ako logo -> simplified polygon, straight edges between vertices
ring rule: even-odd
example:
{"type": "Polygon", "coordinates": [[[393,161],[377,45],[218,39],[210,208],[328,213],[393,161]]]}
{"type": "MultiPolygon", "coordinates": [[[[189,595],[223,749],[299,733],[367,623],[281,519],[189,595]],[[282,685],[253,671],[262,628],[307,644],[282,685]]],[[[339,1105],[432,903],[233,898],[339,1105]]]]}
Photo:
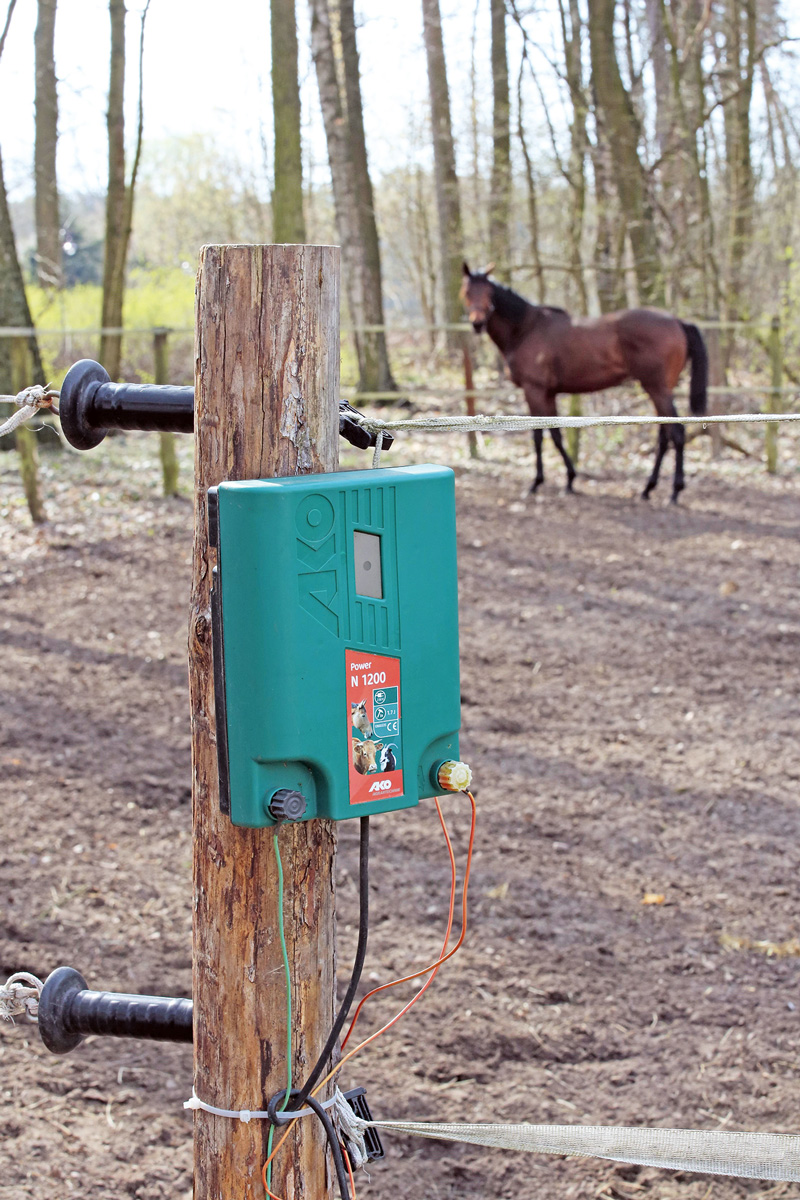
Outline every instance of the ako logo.
{"type": "Polygon", "coordinates": [[[336,553],[335,512],[333,505],[324,495],[317,494],[305,497],[298,507],[295,520],[298,536],[296,544],[298,561],[306,570],[298,570],[299,599],[301,607],[335,637],[339,635],[338,575],[335,566],[329,566],[336,553]]]}

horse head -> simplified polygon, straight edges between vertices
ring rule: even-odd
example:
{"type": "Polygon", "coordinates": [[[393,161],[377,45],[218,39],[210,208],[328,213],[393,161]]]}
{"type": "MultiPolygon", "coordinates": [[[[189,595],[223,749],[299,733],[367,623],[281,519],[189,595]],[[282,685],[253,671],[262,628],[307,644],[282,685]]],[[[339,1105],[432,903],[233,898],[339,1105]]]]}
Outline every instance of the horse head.
{"type": "Polygon", "coordinates": [[[489,276],[494,264],[490,265],[485,271],[472,273],[466,261],[462,264],[464,277],[460,294],[465,303],[468,313],[469,319],[477,333],[482,332],[485,328],[489,318],[494,310],[494,285],[489,276]]]}

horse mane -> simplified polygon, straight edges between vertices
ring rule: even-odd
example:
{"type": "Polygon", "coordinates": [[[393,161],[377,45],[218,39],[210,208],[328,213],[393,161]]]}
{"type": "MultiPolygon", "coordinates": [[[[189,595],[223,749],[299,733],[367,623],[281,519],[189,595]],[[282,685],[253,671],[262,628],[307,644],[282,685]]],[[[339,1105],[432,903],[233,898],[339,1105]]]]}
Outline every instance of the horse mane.
{"type": "Polygon", "coordinates": [[[492,286],[492,299],[495,311],[499,316],[513,323],[517,324],[523,320],[530,309],[542,314],[557,314],[569,316],[565,309],[553,306],[534,305],[512,289],[495,281],[490,279],[492,286]]]}

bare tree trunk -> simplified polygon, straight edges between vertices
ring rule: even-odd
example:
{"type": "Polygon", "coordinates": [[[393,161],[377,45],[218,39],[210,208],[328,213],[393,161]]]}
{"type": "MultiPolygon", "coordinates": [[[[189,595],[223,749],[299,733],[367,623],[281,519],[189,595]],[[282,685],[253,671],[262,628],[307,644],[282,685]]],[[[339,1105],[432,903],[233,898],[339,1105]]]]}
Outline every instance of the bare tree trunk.
{"type": "MultiPolygon", "coordinates": [[[[337,74],[332,15],[328,0],[310,0],[312,54],[315,66],[328,150],[337,227],[341,243],[345,287],[351,319],[355,327],[354,338],[359,368],[359,391],[384,391],[395,388],[389,369],[384,335],[364,334],[363,325],[383,325],[383,317],[379,251],[371,185],[369,181],[358,78],[341,83],[337,74]],[[353,154],[354,143],[359,142],[360,168],[356,164],[353,154]],[[352,120],[357,132],[352,135],[348,103],[356,110],[352,120]],[[365,225],[371,225],[371,230],[365,234],[365,225]]],[[[356,72],[358,67],[354,20],[350,12],[351,31],[345,32],[349,17],[340,9],[342,21],[342,42],[348,42],[351,67],[354,53],[356,72]]]]}
{"type": "MultiPolygon", "coordinates": [[[[122,325],[127,257],[131,234],[136,180],[141,156],[143,133],[143,56],[145,23],[150,0],[142,10],[139,49],[139,82],[137,138],[130,178],[126,187],[125,170],[124,98],[125,74],[125,0],[109,0],[111,31],[110,72],[107,120],[108,142],[108,179],[101,325],[106,329],[120,329],[122,325]]],[[[118,378],[120,371],[122,338],[120,333],[103,333],[100,344],[100,360],[112,379],[118,378]]]]}
{"type": "Polygon", "coordinates": [[[625,218],[632,247],[640,302],[648,304],[663,304],[663,282],[655,227],[644,169],[639,157],[640,127],[631,98],[622,81],[617,60],[613,36],[615,0],[589,0],[589,24],[592,77],[596,103],[601,112],[613,150],[612,162],[616,189],[625,218]]]}
{"type": "Polygon", "coordinates": [[[35,210],[37,245],[37,273],[40,284],[46,288],[62,286],[62,272],[60,223],[56,168],[58,105],[54,55],[54,37],[57,0],[38,0],[38,20],[35,33],[35,138],[34,152],[35,210]]]}
{"type": "Polygon", "coordinates": [[[537,289],[537,300],[540,305],[545,302],[546,288],[540,249],[538,200],[535,179],[525,133],[522,82],[524,59],[520,63],[517,84],[517,133],[523,158],[526,186],[531,251],[534,273],[537,289]]]}
{"type": "Polygon", "coordinates": [[[751,154],[750,111],[753,89],[756,47],[756,0],[728,0],[726,8],[725,58],[731,99],[723,106],[725,135],[726,165],[725,175],[728,204],[728,266],[726,284],[726,314],[729,319],[740,319],[749,315],[743,271],[745,254],[752,235],[755,185],[751,154]]]}
{"type": "MultiPolygon", "coordinates": [[[[122,326],[125,257],[123,252],[125,196],[124,94],[125,72],[125,20],[126,10],[124,0],[108,0],[111,30],[110,70],[107,117],[108,167],[101,325],[105,328],[122,326]]],[[[100,343],[99,359],[113,380],[119,377],[121,354],[121,336],[102,333],[100,343]]]]}
{"type": "MultiPolygon", "coordinates": [[[[365,325],[380,326],[384,325],[381,261],[372,184],[369,171],[363,117],[359,61],[353,0],[339,0],[340,30],[341,35],[349,154],[354,184],[357,228],[363,275],[364,321],[365,325]]],[[[384,330],[364,333],[361,340],[363,361],[360,365],[360,390],[383,392],[395,390],[396,385],[391,373],[384,330]]]]}
{"type": "MultiPolygon", "coordinates": [[[[463,256],[461,215],[444,51],[439,0],[422,0],[423,28],[426,53],[430,98],[439,235],[443,313],[446,322],[450,324],[460,322],[463,314],[459,295],[462,277],[461,264],[463,256]]],[[[448,340],[453,350],[459,346],[459,337],[451,334],[448,340]]]]}
{"type": "MultiPolygon", "coordinates": [[[[8,327],[32,328],[32,318],[25,291],[24,281],[18,257],[7,199],[3,170],[2,156],[0,156],[0,325],[8,327]]],[[[12,339],[0,337],[0,394],[14,394],[12,383],[12,339]]],[[[26,384],[45,383],[42,362],[36,337],[32,335],[30,339],[30,349],[32,360],[33,376],[26,384]]]]}
{"type": "Polygon", "coordinates": [[[577,288],[580,311],[585,314],[588,309],[588,298],[582,260],[582,244],[586,196],[585,161],[588,143],[586,127],[587,109],[583,83],[582,52],[582,21],[577,0],[569,0],[569,21],[562,1],[559,5],[561,20],[567,82],[572,106],[572,117],[570,125],[570,152],[568,179],[570,185],[568,227],[570,264],[574,281],[577,288]]]}
{"type": "MultiPolygon", "coordinates": [[[[311,22],[311,49],[316,72],[321,108],[326,135],[337,229],[341,244],[344,283],[350,317],[355,327],[364,325],[363,277],[359,265],[355,192],[349,159],[344,108],[337,75],[330,14],[327,0],[310,0],[311,22]]],[[[359,365],[362,358],[360,335],[356,328],[355,343],[359,365]]]]}
{"type": "Polygon", "coordinates": [[[663,154],[667,148],[669,135],[672,127],[672,102],[670,72],[667,51],[664,11],[665,0],[645,0],[645,9],[650,38],[650,55],[653,71],[655,106],[655,134],[658,153],[663,154]]]}
{"type": "MultiPolygon", "coordinates": [[[[45,523],[47,516],[41,494],[36,436],[32,429],[24,423],[15,432],[16,445],[19,456],[20,473],[27,502],[32,521],[36,524],[45,523]]],[[[12,393],[16,394],[30,385],[31,357],[29,341],[24,338],[16,338],[11,341],[12,375],[12,393]]]]}
{"type": "Polygon", "coordinates": [[[489,251],[491,260],[496,264],[502,278],[511,279],[510,234],[511,188],[512,182],[510,152],[510,105],[506,34],[506,17],[505,0],[491,0],[491,58],[493,101],[493,152],[490,189],[489,236],[489,251]]]}
{"type": "MultiPolygon", "coordinates": [[[[32,328],[32,319],[27,299],[22,272],[17,254],[14,233],[8,205],[2,158],[0,153],[0,325],[9,327],[32,328]]],[[[0,393],[14,395],[19,389],[15,387],[17,377],[13,350],[14,342],[11,338],[0,338],[0,393]]],[[[29,340],[32,377],[25,381],[25,385],[45,382],[41,358],[36,338],[32,335],[29,340]]],[[[3,29],[0,35],[0,57],[3,51],[16,1],[10,0],[3,29]]]]}
{"type": "Polygon", "coordinates": [[[603,313],[615,311],[624,306],[625,296],[622,271],[625,235],[625,227],[618,210],[618,205],[613,184],[611,154],[601,111],[596,111],[595,120],[596,132],[595,143],[592,149],[596,214],[595,244],[594,255],[596,285],[600,309],[603,313]]]}
{"type": "Polygon", "coordinates": [[[273,240],[277,243],[303,244],[307,240],[303,209],[302,159],[301,144],[301,107],[298,74],[298,48],[295,6],[295,0],[270,0],[273,121],[274,125],[274,184],[272,200],[273,240]]]}

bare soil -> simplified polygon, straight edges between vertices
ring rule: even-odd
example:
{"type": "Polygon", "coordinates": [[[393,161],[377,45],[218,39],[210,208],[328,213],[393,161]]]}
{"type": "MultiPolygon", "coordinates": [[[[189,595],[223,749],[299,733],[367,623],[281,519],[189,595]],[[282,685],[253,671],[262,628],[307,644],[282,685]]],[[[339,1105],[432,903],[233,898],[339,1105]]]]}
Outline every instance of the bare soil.
{"type": "MultiPolygon", "coordinates": [[[[795,1131],[798,1102],[800,838],[798,832],[797,650],[800,643],[797,474],[771,480],[750,460],[713,464],[695,443],[689,486],[679,507],[667,506],[668,480],[649,506],[637,499],[647,467],[636,446],[604,459],[574,498],[560,494],[561,468],[549,457],[547,486],[537,498],[523,498],[531,467],[526,442],[497,439],[474,466],[454,440],[406,450],[413,457],[458,458],[464,758],[473,765],[480,813],[467,942],[408,1018],[355,1062],[345,1082],[365,1085],[377,1118],[629,1124],[795,1131]]],[[[192,521],[189,501],[161,501],[151,438],[110,440],[94,457],[47,459],[45,481],[52,522],[34,533],[21,503],[12,454],[0,456],[3,558],[0,567],[1,713],[0,978],[23,967],[43,976],[60,963],[76,966],[96,988],[184,995],[190,990],[190,767],[185,652],[192,521]]],[[[191,1195],[190,1048],[94,1038],[63,1060],[44,1051],[33,1024],[0,1028],[0,1198],[183,1198],[191,1195]]],[[[796,1187],[493,1151],[387,1135],[387,1158],[358,1181],[361,1196],[691,1198],[794,1195],[796,1187]]],[[[363,989],[436,955],[449,893],[447,860],[432,803],[373,820],[372,931],[363,989]]],[[[340,976],[346,977],[355,939],[357,822],[341,824],[338,882],[340,976]]],[[[467,802],[456,797],[445,806],[462,864],[468,824],[467,802]]],[[[405,994],[376,1001],[363,1027],[393,1013],[405,994]]]]}

